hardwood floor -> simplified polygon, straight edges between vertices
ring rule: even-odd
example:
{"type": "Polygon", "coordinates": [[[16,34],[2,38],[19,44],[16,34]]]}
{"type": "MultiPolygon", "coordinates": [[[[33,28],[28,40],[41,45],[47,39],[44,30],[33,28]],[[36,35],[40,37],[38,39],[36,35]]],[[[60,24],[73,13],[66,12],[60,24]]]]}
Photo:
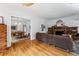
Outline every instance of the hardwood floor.
{"type": "Polygon", "coordinates": [[[12,44],[12,47],[5,51],[1,53],[0,52],[0,56],[68,56],[72,55],[72,54],[65,52],[54,47],[41,42],[39,42],[35,40],[36,41],[26,40],[22,40],[18,42],[12,44]]]}

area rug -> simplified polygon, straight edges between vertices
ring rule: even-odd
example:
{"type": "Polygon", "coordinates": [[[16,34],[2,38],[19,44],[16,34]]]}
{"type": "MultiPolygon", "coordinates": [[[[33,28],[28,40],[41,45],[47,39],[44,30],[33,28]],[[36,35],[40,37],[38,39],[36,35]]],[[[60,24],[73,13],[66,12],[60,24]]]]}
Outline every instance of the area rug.
{"type": "Polygon", "coordinates": [[[75,42],[75,44],[73,46],[73,50],[72,54],[75,56],[79,56],[79,42],[75,42]]]}

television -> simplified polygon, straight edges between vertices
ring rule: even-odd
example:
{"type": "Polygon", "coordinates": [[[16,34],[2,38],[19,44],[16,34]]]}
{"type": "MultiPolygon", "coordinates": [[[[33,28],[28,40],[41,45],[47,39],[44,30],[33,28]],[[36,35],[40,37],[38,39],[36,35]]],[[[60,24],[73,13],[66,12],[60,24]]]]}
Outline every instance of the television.
{"type": "Polygon", "coordinates": [[[56,31],[56,33],[54,34],[59,35],[63,35],[64,33],[64,31],[56,31]]]}

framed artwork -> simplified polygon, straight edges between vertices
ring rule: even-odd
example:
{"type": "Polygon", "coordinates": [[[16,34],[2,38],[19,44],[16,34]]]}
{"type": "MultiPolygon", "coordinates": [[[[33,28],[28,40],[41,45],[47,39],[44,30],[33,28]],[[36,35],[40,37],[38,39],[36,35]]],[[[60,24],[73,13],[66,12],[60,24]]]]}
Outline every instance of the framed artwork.
{"type": "Polygon", "coordinates": [[[41,24],[41,31],[44,31],[45,27],[45,25],[43,24],[41,24]]]}

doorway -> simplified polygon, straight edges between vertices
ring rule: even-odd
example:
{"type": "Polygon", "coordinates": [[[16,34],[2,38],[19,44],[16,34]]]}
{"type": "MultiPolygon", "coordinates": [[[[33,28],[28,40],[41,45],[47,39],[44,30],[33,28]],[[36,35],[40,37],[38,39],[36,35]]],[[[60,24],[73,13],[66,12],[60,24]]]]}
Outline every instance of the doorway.
{"type": "Polygon", "coordinates": [[[20,40],[30,39],[30,31],[31,27],[30,24],[30,20],[23,18],[19,17],[11,16],[11,31],[12,43],[14,43],[20,40]]]}

